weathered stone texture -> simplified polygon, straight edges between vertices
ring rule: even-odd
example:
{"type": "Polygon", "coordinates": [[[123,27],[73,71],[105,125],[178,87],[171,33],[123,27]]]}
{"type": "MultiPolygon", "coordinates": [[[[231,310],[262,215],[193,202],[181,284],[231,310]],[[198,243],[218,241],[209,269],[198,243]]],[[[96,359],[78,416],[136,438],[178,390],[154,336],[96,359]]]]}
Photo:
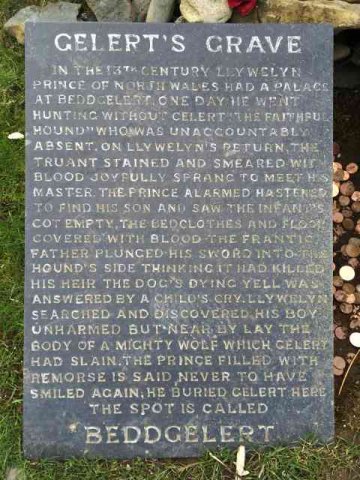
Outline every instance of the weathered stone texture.
{"type": "Polygon", "coordinates": [[[259,4],[259,17],[261,22],[272,23],[329,23],[336,27],[350,27],[354,28],[360,26],[360,5],[339,0],[262,0],[259,4]]]}

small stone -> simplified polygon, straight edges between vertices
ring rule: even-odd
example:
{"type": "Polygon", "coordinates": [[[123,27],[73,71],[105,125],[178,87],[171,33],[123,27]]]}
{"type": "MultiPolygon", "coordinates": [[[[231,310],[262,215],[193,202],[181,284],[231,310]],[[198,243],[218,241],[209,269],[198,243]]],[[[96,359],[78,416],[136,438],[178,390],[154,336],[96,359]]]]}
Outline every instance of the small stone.
{"type": "MultiPolygon", "coordinates": [[[[170,21],[172,17],[174,11],[175,5],[175,0],[151,0],[148,11],[146,19],[146,23],[165,23],[170,21]]],[[[176,23],[181,23],[177,21],[176,23]]]]}
{"type": "Polygon", "coordinates": [[[86,0],[87,5],[92,11],[95,15],[98,21],[108,22],[111,21],[116,21],[129,22],[135,20],[132,15],[134,14],[130,0],[86,0]]]}
{"type": "Polygon", "coordinates": [[[360,5],[346,2],[342,0],[313,0],[309,1],[299,0],[261,0],[259,3],[259,18],[262,23],[331,23],[335,27],[351,27],[355,28],[360,27],[360,5]]]}
{"type": "Polygon", "coordinates": [[[207,23],[225,23],[231,17],[232,13],[227,0],[181,0],[180,7],[181,14],[188,22],[207,23]]]}
{"type": "Polygon", "coordinates": [[[355,332],[350,335],[349,340],[352,345],[357,348],[360,348],[360,332],[355,332]]]}
{"type": "Polygon", "coordinates": [[[4,24],[4,30],[12,36],[15,37],[19,44],[25,44],[25,23],[28,21],[34,21],[38,20],[41,9],[36,6],[29,6],[20,10],[4,24]]]}
{"type": "Polygon", "coordinates": [[[350,47],[347,46],[347,45],[339,43],[335,43],[334,48],[334,61],[339,61],[344,59],[350,56],[351,52],[350,47]]]}
{"type": "Polygon", "coordinates": [[[29,6],[20,10],[4,24],[4,30],[11,35],[15,37],[20,44],[24,44],[25,40],[25,24],[27,21],[36,22],[40,21],[49,22],[75,22],[80,11],[81,4],[77,4],[68,2],[59,2],[55,3],[48,3],[45,7],[41,8],[37,6],[29,6]]]}
{"type": "Polygon", "coordinates": [[[132,16],[133,20],[139,22],[145,22],[149,8],[151,0],[132,0],[131,4],[133,9],[132,16]]]}

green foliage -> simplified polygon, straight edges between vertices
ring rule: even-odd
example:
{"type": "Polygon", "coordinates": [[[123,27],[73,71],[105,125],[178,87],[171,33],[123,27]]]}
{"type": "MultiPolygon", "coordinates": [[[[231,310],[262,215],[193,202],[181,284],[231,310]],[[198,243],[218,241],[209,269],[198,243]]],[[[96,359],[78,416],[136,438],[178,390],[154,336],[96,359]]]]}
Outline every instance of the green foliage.
{"type": "MultiPolygon", "coordinates": [[[[130,462],[79,459],[64,462],[46,461],[24,461],[21,451],[22,332],[23,296],[24,200],[24,141],[7,139],[8,134],[17,131],[24,132],[24,75],[23,48],[16,45],[11,39],[3,36],[0,45],[0,373],[0,474],[3,478],[10,469],[17,469],[17,480],[139,480],[222,480],[235,479],[234,452],[222,451],[215,458],[207,454],[200,459],[186,461],[153,461],[137,460],[130,462]]],[[[338,440],[331,445],[319,447],[312,442],[304,442],[296,448],[273,448],[252,454],[247,465],[250,474],[247,480],[352,480],[360,477],[360,446],[343,440],[338,440]]],[[[0,0],[1,17],[6,18],[25,3],[19,0],[0,0]]]]}

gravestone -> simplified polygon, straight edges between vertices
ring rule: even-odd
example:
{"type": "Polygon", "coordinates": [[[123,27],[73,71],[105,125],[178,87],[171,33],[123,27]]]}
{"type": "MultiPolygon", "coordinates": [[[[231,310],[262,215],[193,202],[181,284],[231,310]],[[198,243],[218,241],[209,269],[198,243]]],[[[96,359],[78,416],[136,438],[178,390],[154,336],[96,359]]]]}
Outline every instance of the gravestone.
{"type": "Polygon", "coordinates": [[[332,30],[327,25],[227,25],[27,24],[26,52],[27,92],[27,172],[24,444],[27,457],[101,456],[114,458],[198,456],[206,449],[296,441],[310,433],[325,441],[333,434],[331,262],[332,258],[331,185],[332,144],[332,30]]]}

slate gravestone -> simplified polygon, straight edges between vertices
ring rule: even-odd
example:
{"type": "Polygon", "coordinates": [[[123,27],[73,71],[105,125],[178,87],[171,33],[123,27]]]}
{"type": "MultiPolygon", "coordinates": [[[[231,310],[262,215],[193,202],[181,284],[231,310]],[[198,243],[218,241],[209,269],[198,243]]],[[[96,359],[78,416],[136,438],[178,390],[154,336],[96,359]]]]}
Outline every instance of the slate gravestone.
{"type": "Polygon", "coordinates": [[[272,444],[295,441],[312,432],[324,441],[333,436],[331,247],[332,29],[324,25],[252,25],[36,24],[27,24],[26,52],[27,88],[27,173],[24,446],[27,457],[101,456],[118,458],[198,456],[203,450],[247,444],[272,444]]]}

